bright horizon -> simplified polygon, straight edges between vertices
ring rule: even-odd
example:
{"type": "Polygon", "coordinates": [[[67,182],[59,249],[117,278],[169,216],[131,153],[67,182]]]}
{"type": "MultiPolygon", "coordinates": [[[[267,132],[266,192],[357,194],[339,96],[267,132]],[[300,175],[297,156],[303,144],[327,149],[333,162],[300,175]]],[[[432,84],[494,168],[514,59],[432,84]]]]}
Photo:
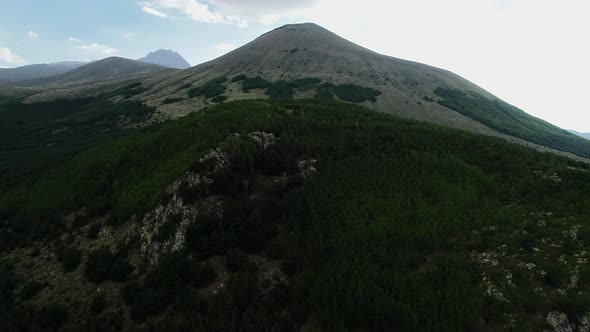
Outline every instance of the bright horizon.
{"type": "Polygon", "coordinates": [[[285,24],[312,21],[351,41],[383,54],[427,64],[449,70],[479,85],[493,94],[533,115],[566,129],[590,133],[590,125],[585,98],[587,88],[586,77],[590,77],[590,49],[585,44],[590,23],[586,18],[590,5],[587,1],[569,0],[558,2],[543,0],[453,0],[443,2],[434,0],[390,1],[366,0],[361,3],[332,0],[254,0],[250,1],[238,0],[107,0],[98,2],[87,0],[58,0],[50,2],[37,0],[3,0],[0,24],[0,67],[15,67],[28,64],[64,61],[90,61],[116,55],[136,59],[160,48],[176,50],[194,65],[213,59],[254,39],[263,33],[285,24]]]}

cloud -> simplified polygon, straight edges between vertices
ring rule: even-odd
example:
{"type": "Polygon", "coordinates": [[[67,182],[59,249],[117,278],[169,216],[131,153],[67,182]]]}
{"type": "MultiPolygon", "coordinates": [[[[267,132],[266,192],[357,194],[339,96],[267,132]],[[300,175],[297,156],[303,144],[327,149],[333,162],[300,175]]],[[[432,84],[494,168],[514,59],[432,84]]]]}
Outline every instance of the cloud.
{"type": "Polygon", "coordinates": [[[137,34],[133,32],[127,32],[123,34],[123,37],[128,39],[132,38],[137,34]]]}
{"type": "Polygon", "coordinates": [[[285,17],[300,16],[301,10],[308,8],[321,0],[284,0],[280,1],[274,0],[251,0],[247,1],[241,0],[210,0],[209,2],[220,12],[226,15],[235,15],[246,21],[254,21],[262,24],[269,25],[273,24],[285,17]]]}
{"type": "Polygon", "coordinates": [[[219,43],[221,44],[217,44],[214,48],[218,51],[225,53],[229,52],[237,48],[236,47],[234,44],[230,43],[219,43]]]}
{"type": "Polygon", "coordinates": [[[72,37],[68,37],[68,39],[67,40],[71,42],[75,42],[77,43],[82,42],[82,40],[78,38],[72,37]]]}
{"type": "Polygon", "coordinates": [[[163,17],[169,16],[159,10],[171,10],[179,12],[194,21],[208,23],[223,23],[234,24],[243,27],[247,26],[247,22],[243,20],[237,15],[224,15],[220,13],[211,11],[208,5],[195,0],[150,0],[143,3],[143,11],[155,15],[163,17]]]}
{"type": "Polygon", "coordinates": [[[1,47],[0,48],[0,61],[12,65],[23,65],[27,63],[28,62],[18,55],[12,52],[9,48],[1,47]]]}
{"type": "Polygon", "coordinates": [[[27,37],[30,39],[37,39],[39,36],[39,34],[33,31],[28,31],[27,33],[27,37]]]}
{"type": "Polygon", "coordinates": [[[142,10],[146,13],[159,17],[164,18],[168,17],[168,15],[159,11],[158,10],[151,7],[145,6],[143,6],[142,10]]]}
{"type": "Polygon", "coordinates": [[[118,52],[118,50],[109,46],[99,44],[95,43],[90,43],[92,44],[78,46],[77,48],[80,49],[84,50],[98,52],[107,55],[113,54],[118,52]]]}

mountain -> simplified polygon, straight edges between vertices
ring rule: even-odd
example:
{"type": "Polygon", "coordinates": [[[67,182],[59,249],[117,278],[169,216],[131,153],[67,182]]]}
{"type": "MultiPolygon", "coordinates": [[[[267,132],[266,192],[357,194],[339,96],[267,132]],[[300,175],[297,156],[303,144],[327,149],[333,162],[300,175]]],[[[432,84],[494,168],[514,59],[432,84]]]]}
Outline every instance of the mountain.
{"type": "MultiPolygon", "coordinates": [[[[250,43],[214,60],[171,75],[159,81],[139,98],[164,110],[169,110],[173,117],[207,106],[207,98],[187,98],[190,87],[199,87],[220,77],[232,78],[241,75],[251,78],[259,77],[271,83],[301,79],[320,79],[320,85],[328,84],[328,90],[335,86],[341,90],[350,89],[349,84],[378,91],[379,96],[352,100],[363,105],[384,112],[488,135],[498,136],[542,149],[548,148],[590,158],[590,143],[566,131],[527,114],[523,111],[498,99],[492,94],[463,78],[448,71],[430,66],[379,54],[355,44],[315,24],[305,23],[284,26],[266,33],[250,43]],[[182,102],[161,104],[165,100],[182,102]]],[[[265,97],[268,87],[263,85],[261,89],[246,89],[234,82],[230,82],[224,95],[230,100],[265,97]]],[[[296,90],[291,94],[296,98],[313,98],[319,89],[315,88],[307,91],[296,90]]],[[[336,97],[341,100],[345,92],[336,97]]]]}
{"type": "Polygon", "coordinates": [[[119,57],[111,57],[86,64],[75,69],[58,75],[51,76],[41,79],[23,81],[14,83],[13,85],[26,86],[45,86],[75,84],[82,84],[91,82],[112,80],[124,77],[129,77],[149,74],[153,74],[167,70],[167,68],[162,66],[151,64],[119,57]]]}
{"type": "Polygon", "coordinates": [[[259,100],[227,102],[182,118],[141,129],[123,127],[129,116],[148,117],[155,112],[136,101],[110,103],[109,96],[31,104],[12,104],[10,109],[0,107],[0,137],[5,148],[0,150],[0,293],[0,321],[4,330],[123,331],[531,331],[549,330],[556,318],[571,331],[586,331],[590,272],[586,263],[590,245],[588,211],[590,204],[590,165],[549,154],[545,154],[496,138],[392,116],[350,103],[322,100],[259,100]]]}
{"type": "Polygon", "coordinates": [[[57,63],[41,64],[36,64],[18,67],[16,68],[0,68],[0,83],[6,83],[27,80],[33,80],[61,74],[72,70],[84,65],[86,63],[80,62],[55,62],[57,63]]]}
{"type": "Polygon", "coordinates": [[[6,331],[572,331],[590,331],[590,218],[590,163],[530,149],[515,137],[576,150],[570,134],[532,117],[461,78],[440,69],[380,55],[350,43],[317,26],[308,24],[279,28],[219,59],[187,70],[174,70],[116,57],[89,64],[53,79],[44,87],[0,87],[0,328],[6,331]],[[41,102],[22,98],[23,91],[32,97],[46,94],[49,98],[41,102]]]}
{"type": "Polygon", "coordinates": [[[177,69],[186,69],[191,67],[190,63],[189,63],[177,52],[170,50],[160,49],[154,52],[150,52],[146,57],[144,57],[137,60],[140,61],[164,66],[177,69]]]}
{"type": "Polygon", "coordinates": [[[586,133],[578,132],[574,130],[570,130],[568,131],[576,135],[584,138],[590,140],[590,133],[586,133]]]}

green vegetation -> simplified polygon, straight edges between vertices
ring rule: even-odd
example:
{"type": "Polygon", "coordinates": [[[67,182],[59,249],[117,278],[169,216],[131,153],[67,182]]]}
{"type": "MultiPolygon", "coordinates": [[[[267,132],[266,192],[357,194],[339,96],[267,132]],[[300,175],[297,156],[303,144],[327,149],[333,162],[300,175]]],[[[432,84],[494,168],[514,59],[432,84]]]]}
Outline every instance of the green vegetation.
{"type": "MultiPolygon", "coordinates": [[[[141,330],[266,331],[320,330],[331,331],[451,331],[498,330],[543,330],[543,319],[549,311],[560,310],[573,322],[588,311],[590,287],[586,278],[590,273],[580,265],[580,283],[565,296],[557,290],[567,286],[578,255],[590,251],[590,224],[586,215],[590,204],[590,166],[560,157],[544,154],[498,139],[381,114],[353,104],[322,100],[227,102],[180,119],[99,144],[34,177],[29,183],[6,190],[0,198],[1,235],[2,242],[26,245],[33,241],[55,243],[35,234],[64,234],[63,216],[92,205],[92,215],[108,218],[116,231],[167,200],[166,188],[188,171],[211,176],[208,186],[181,187],[179,196],[188,205],[213,197],[218,199],[223,213],[200,209],[196,221],[187,227],[184,246],[174,253],[162,256],[158,265],[141,264],[132,275],[126,247],[115,253],[105,246],[89,252],[84,274],[93,283],[127,280],[111,302],[125,304],[129,317],[121,317],[93,300],[91,313],[72,322],[63,307],[30,314],[45,326],[84,329],[77,324],[100,312],[103,323],[122,321],[141,330]],[[215,147],[227,153],[231,166],[215,173],[215,166],[199,160],[215,147]],[[273,133],[277,143],[262,149],[248,134],[255,132],[273,133]],[[505,302],[490,294],[482,275],[504,295],[505,302]],[[269,271],[276,273],[277,278],[267,278],[269,271]],[[567,263],[556,263],[563,254],[567,263]],[[537,271],[525,267],[534,262],[537,271]],[[513,286],[506,283],[508,272],[513,286]],[[545,295],[537,295],[540,286],[545,295]]],[[[14,301],[15,288],[23,282],[15,278],[11,267],[0,263],[0,318],[10,331],[21,322],[23,306],[14,301]]],[[[94,238],[100,227],[91,215],[71,232],[92,232],[94,238]]],[[[375,96],[374,92],[345,87],[356,98],[375,96]]],[[[174,233],[167,225],[156,236],[163,240],[174,233]]],[[[325,91],[335,95],[337,86],[324,84],[325,91]]]]}
{"type": "Polygon", "coordinates": [[[366,101],[370,101],[375,102],[377,96],[381,95],[381,92],[368,87],[364,87],[352,84],[342,84],[334,87],[334,93],[341,99],[346,101],[358,103],[366,101]]]}
{"type": "Polygon", "coordinates": [[[341,100],[357,103],[368,101],[376,102],[376,97],[382,93],[371,88],[350,84],[335,85],[331,83],[325,83],[316,87],[316,94],[315,99],[324,100],[333,100],[334,95],[338,96],[341,100]]]}
{"type": "Polygon", "coordinates": [[[249,92],[250,90],[257,89],[264,89],[270,86],[271,84],[272,83],[260,77],[255,77],[253,78],[246,78],[242,80],[242,88],[244,92],[249,92]]]}
{"type": "Polygon", "coordinates": [[[320,85],[321,80],[317,78],[301,78],[289,81],[283,81],[271,82],[259,77],[253,78],[249,78],[244,75],[235,76],[236,81],[242,81],[243,92],[248,92],[253,89],[267,89],[266,93],[272,100],[289,100],[293,99],[294,93],[294,89],[301,91],[307,91],[312,89],[316,89],[316,99],[329,100],[333,99],[336,94],[341,100],[358,103],[368,101],[376,102],[376,97],[382,92],[371,88],[350,84],[335,85],[331,83],[325,83],[320,85]]]}
{"type": "Polygon", "coordinates": [[[243,81],[248,77],[244,74],[241,74],[234,76],[231,81],[232,82],[239,82],[243,81]]]}
{"type": "Polygon", "coordinates": [[[91,98],[64,100],[31,104],[12,103],[4,104],[0,110],[0,139],[3,147],[0,151],[0,194],[8,189],[19,180],[39,174],[42,170],[64,162],[74,154],[102,142],[128,135],[131,131],[120,127],[120,124],[130,122],[140,122],[147,118],[153,110],[137,102],[127,101],[113,104],[107,101],[107,97],[111,96],[113,92],[107,95],[91,98]]]}
{"type": "Polygon", "coordinates": [[[288,82],[283,81],[279,81],[270,85],[267,90],[266,94],[272,98],[270,99],[280,100],[293,99],[293,90],[292,85],[288,82]]]}
{"type": "Polygon", "coordinates": [[[199,87],[192,88],[188,90],[188,94],[190,98],[198,97],[203,96],[208,99],[221,95],[225,92],[226,88],[227,87],[223,84],[228,80],[226,76],[223,76],[212,79],[199,87]]]}
{"type": "Polygon", "coordinates": [[[334,96],[335,85],[331,83],[325,83],[317,87],[316,92],[315,99],[322,100],[331,100],[335,97],[334,96]]]}
{"type": "Polygon", "coordinates": [[[220,103],[225,102],[228,98],[227,96],[221,95],[219,96],[217,96],[211,99],[212,102],[216,103],[220,103]]]}
{"type": "Polygon", "coordinates": [[[101,313],[104,309],[106,305],[106,301],[105,296],[103,293],[98,293],[100,294],[97,294],[93,297],[89,308],[92,314],[97,315],[101,313]]]}
{"type": "Polygon", "coordinates": [[[310,90],[317,87],[317,85],[321,83],[321,80],[317,78],[300,78],[289,82],[292,87],[300,91],[305,91],[310,90]]]}
{"type": "Polygon", "coordinates": [[[118,257],[112,254],[110,250],[106,247],[101,247],[88,253],[85,274],[90,281],[97,282],[102,282],[106,280],[110,280],[119,282],[124,281],[131,272],[131,268],[126,257],[118,257]]]}
{"type": "Polygon", "coordinates": [[[469,117],[503,133],[558,150],[570,152],[583,157],[590,157],[590,141],[577,136],[540,119],[536,118],[509,104],[497,99],[490,99],[474,92],[466,93],[458,90],[438,88],[433,92],[443,99],[438,103],[469,117]]]}
{"type": "Polygon", "coordinates": [[[184,98],[180,97],[176,97],[174,98],[167,98],[162,101],[162,104],[169,104],[178,102],[184,100],[184,98]]]}
{"type": "Polygon", "coordinates": [[[64,271],[68,272],[72,272],[74,270],[79,266],[81,258],[81,254],[80,250],[73,248],[68,248],[58,255],[63,267],[64,271]]]}
{"type": "Polygon", "coordinates": [[[139,94],[149,90],[148,88],[142,86],[141,82],[135,82],[108,92],[102,95],[102,97],[107,98],[111,98],[117,96],[122,96],[125,100],[131,97],[139,94]]]}

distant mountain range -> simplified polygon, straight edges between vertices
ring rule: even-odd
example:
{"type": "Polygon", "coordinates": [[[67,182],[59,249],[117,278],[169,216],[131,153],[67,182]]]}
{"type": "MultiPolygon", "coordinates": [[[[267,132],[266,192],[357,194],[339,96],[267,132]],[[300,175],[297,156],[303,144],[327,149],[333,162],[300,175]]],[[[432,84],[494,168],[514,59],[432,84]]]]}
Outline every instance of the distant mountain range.
{"type": "Polygon", "coordinates": [[[14,82],[19,81],[37,79],[43,78],[55,75],[59,75],[77,68],[83,66],[86,62],[78,62],[70,61],[72,62],[63,61],[65,62],[60,62],[44,64],[36,64],[18,67],[16,68],[0,68],[0,83],[14,82]]]}
{"type": "Polygon", "coordinates": [[[574,130],[570,130],[568,131],[576,135],[584,138],[590,140],[590,133],[584,133],[578,132],[574,130]]]}
{"type": "Polygon", "coordinates": [[[154,69],[165,67],[177,69],[185,69],[191,66],[178,52],[160,49],[154,52],[150,52],[147,56],[137,60],[132,60],[119,57],[112,57],[97,61],[85,62],[68,61],[44,64],[36,64],[12,68],[0,68],[0,84],[23,86],[42,85],[67,82],[100,80],[118,77],[128,75],[148,72],[154,69]],[[73,71],[77,69],[81,69],[78,71],[73,71]]]}
{"type": "Polygon", "coordinates": [[[150,52],[146,57],[144,57],[137,60],[140,61],[164,66],[172,68],[181,69],[186,69],[191,67],[190,63],[187,62],[179,53],[171,50],[160,49],[154,52],[150,52]]]}

